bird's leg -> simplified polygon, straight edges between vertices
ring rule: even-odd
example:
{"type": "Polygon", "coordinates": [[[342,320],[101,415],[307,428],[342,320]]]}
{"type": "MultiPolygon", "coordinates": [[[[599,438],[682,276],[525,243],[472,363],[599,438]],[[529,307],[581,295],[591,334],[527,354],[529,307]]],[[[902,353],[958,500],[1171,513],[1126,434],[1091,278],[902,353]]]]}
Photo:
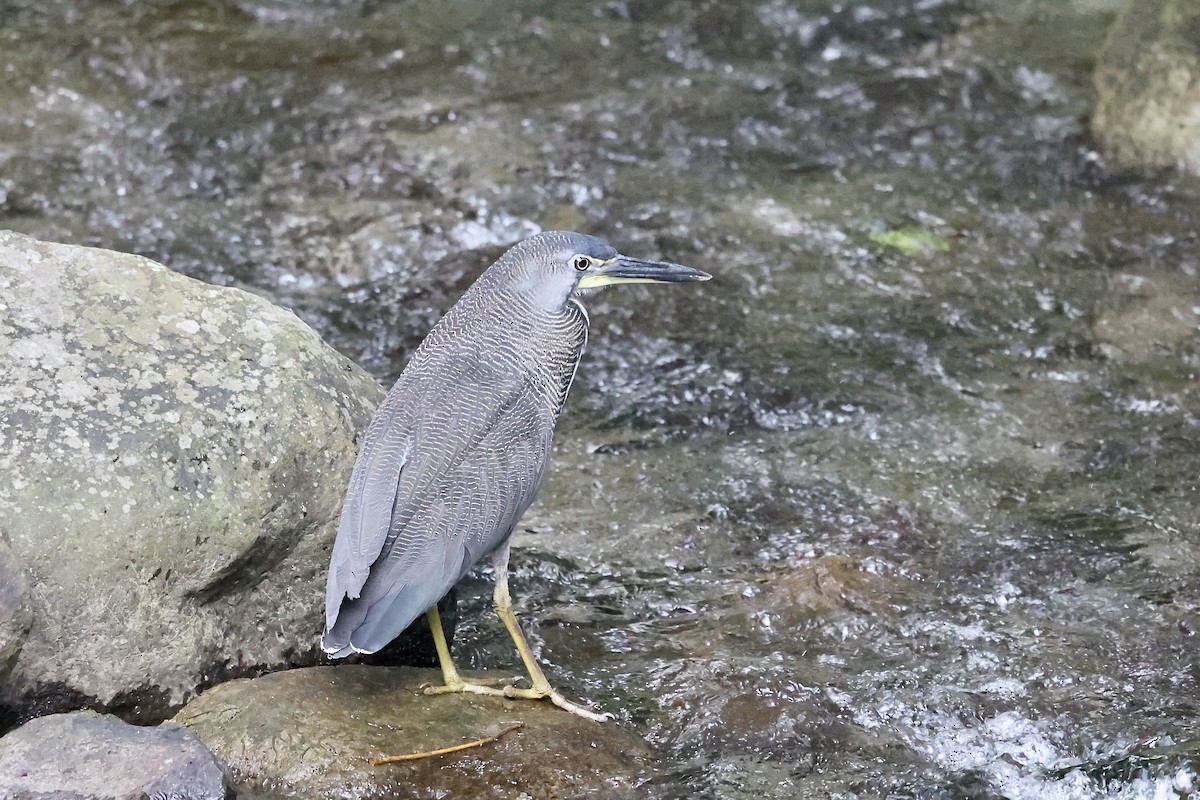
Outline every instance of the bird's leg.
{"type": "Polygon", "coordinates": [[[522,689],[510,685],[501,691],[507,697],[529,699],[548,699],[555,705],[565,710],[588,719],[601,722],[611,719],[611,715],[594,712],[567,700],[550,685],[522,633],[512,607],[508,584],[509,545],[507,541],[495,551],[493,558],[496,584],[494,594],[494,606],[497,614],[506,627],[516,646],[530,678],[532,688],[522,689]]]}
{"type": "Polygon", "coordinates": [[[464,682],[459,674],[452,660],[441,623],[437,605],[436,604],[426,613],[443,675],[444,686],[426,686],[423,693],[430,695],[465,692],[488,695],[505,696],[504,689],[464,682]]]}

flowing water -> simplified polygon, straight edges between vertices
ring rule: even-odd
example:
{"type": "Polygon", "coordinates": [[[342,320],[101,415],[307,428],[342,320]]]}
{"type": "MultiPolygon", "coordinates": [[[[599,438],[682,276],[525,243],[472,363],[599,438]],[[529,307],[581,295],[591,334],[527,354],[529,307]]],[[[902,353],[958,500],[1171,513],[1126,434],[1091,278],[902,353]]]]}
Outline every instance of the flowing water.
{"type": "MultiPolygon", "coordinates": [[[[656,797],[1171,798],[1200,788],[1200,378],[1200,185],[1172,174],[1114,174],[1089,138],[1090,70],[1118,4],[1113,0],[762,0],[758,2],[211,2],[0,2],[0,224],[44,238],[140,252],[207,281],[245,287],[289,306],[343,352],[389,382],[430,324],[506,245],[539,229],[571,228],[607,236],[626,253],[691,263],[717,276],[704,286],[620,288],[591,296],[592,340],[561,423],[553,472],[515,543],[513,592],[554,681],[616,714],[662,754],[656,797]]],[[[466,667],[510,665],[514,657],[480,574],[463,587],[457,653],[466,667]]]]}

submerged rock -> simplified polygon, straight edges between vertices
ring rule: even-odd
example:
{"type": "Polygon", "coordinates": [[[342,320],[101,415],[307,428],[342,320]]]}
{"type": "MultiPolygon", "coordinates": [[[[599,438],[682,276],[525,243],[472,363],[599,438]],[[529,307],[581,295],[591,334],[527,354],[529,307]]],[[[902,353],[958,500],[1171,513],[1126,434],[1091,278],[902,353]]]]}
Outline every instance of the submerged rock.
{"type": "Polygon", "coordinates": [[[185,727],[169,722],[153,727],[135,727],[115,718],[85,711],[53,715],[36,719],[0,739],[0,796],[11,798],[55,798],[59,800],[87,800],[93,798],[173,798],[177,800],[219,800],[232,795],[226,768],[185,727]]]}
{"type": "Polygon", "coordinates": [[[768,626],[780,624],[795,627],[816,615],[844,611],[865,615],[884,614],[902,604],[906,593],[911,587],[906,578],[882,573],[877,565],[842,556],[824,556],[752,577],[738,594],[737,612],[768,626]]]}
{"type": "Polygon", "coordinates": [[[1094,79],[1097,95],[1092,129],[1114,163],[1126,167],[1177,167],[1200,175],[1200,45],[1196,31],[1200,29],[1200,8],[1191,0],[1130,0],[1112,28],[1095,68],[1094,79]]]}
{"type": "Polygon", "coordinates": [[[438,671],[353,665],[304,669],[225,683],[204,693],[175,716],[231,766],[238,787],[314,797],[534,797],[539,798],[634,797],[651,775],[649,747],[638,737],[616,725],[590,722],[543,703],[470,695],[426,696],[419,690],[423,684],[441,682],[438,671]],[[411,762],[371,766],[369,757],[443,748],[492,735],[517,722],[524,726],[483,747],[411,762]]]}
{"type": "Polygon", "coordinates": [[[329,347],[294,315],[255,295],[189,280],[148,259],[108,251],[46,243],[6,231],[0,235],[0,512],[14,556],[28,572],[33,625],[4,691],[3,703],[16,718],[89,704],[153,720],[221,676],[315,660],[325,571],[344,486],[355,456],[355,437],[384,393],[374,380],[329,347]]]}
{"type": "Polygon", "coordinates": [[[1114,281],[1111,306],[1095,316],[1093,331],[1103,354],[1109,359],[1144,362],[1159,358],[1178,360],[1176,352],[1189,346],[1200,323],[1200,308],[1188,293],[1193,277],[1167,274],[1134,279],[1120,278],[1114,281]]]}

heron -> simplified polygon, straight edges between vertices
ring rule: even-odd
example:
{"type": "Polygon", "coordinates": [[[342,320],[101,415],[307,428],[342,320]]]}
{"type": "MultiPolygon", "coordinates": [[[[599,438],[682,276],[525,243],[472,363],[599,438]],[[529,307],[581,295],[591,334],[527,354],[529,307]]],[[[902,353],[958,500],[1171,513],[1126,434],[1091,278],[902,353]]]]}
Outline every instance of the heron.
{"type": "Polygon", "coordinates": [[[468,693],[543,700],[585,718],[602,721],[609,717],[570,701],[551,686],[524,637],[513,610],[508,584],[509,542],[514,529],[538,493],[548,468],[554,428],[574,379],[587,338],[590,319],[579,297],[589,290],[624,283],[677,283],[709,280],[709,274],[684,265],[623,256],[603,239],[575,232],[548,231],[518,242],[482,273],[421,342],[368,426],[352,471],[331,556],[327,582],[323,651],[335,658],[379,651],[422,614],[427,615],[444,682],[424,689],[428,694],[468,693]],[[464,681],[453,664],[436,603],[480,560],[490,555],[494,573],[493,607],[513,640],[529,677],[529,688],[490,686],[464,681]]]}

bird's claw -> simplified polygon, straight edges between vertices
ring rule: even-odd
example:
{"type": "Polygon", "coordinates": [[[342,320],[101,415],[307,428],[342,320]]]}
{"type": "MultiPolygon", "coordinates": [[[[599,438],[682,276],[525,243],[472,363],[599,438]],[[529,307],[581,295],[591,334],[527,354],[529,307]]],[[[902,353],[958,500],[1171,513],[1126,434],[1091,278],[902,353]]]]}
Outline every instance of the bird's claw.
{"type": "Polygon", "coordinates": [[[551,688],[535,688],[523,689],[508,685],[503,692],[505,697],[512,699],[548,700],[559,708],[584,718],[598,722],[604,722],[616,718],[612,714],[593,711],[568,700],[555,690],[551,688]]]}

